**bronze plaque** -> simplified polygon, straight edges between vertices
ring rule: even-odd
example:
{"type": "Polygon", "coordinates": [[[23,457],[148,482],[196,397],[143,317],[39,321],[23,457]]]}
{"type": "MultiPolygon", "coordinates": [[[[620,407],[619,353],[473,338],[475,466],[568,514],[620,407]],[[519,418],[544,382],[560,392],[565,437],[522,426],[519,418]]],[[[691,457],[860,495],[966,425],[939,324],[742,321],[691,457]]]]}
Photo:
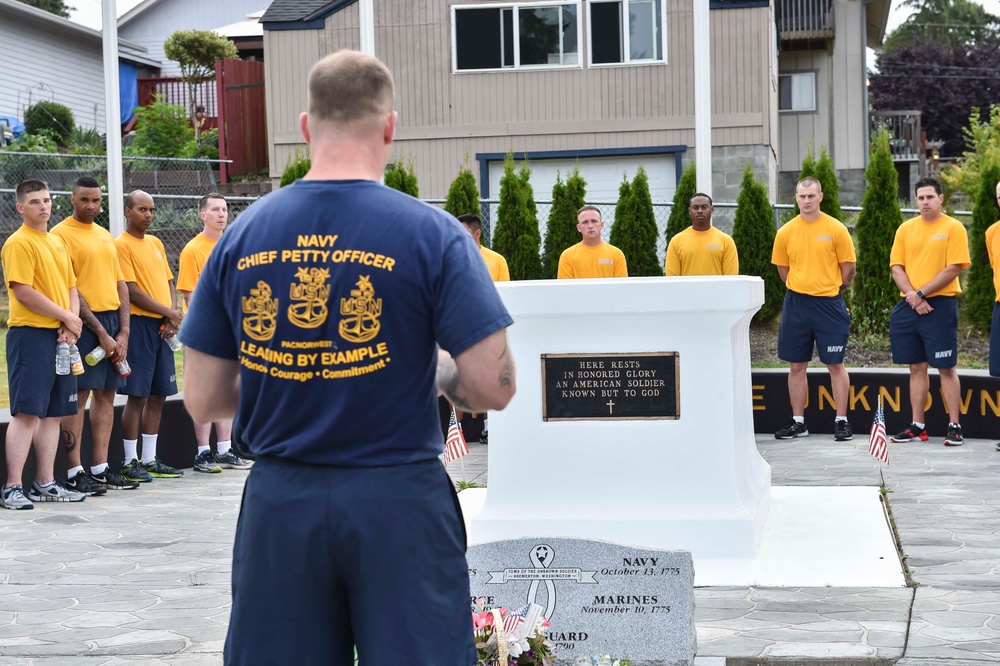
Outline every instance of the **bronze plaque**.
{"type": "Polygon", "coordinates": [[[542,354],[543,420],[608,420],[679,419],[679,357],[677,352],[652,352],[646,353],[572,354],[542,354]]]}

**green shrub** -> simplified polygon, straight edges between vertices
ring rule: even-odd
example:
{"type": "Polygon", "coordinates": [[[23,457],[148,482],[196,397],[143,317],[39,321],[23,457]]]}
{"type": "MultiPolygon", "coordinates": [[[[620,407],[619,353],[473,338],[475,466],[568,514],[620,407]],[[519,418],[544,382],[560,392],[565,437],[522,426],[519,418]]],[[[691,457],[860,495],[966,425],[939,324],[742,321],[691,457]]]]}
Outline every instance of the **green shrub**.
{"type": "Polygon", "coordinates": [[[479,192],[474,173],[466,165],[461,168],[456,178],[450,185],[444,207],[445,211],[456,217],[465,214],[472,214],[481,215],[481,211],[479,199],[479,192]]]}
{"type": "Polygon", "coordinates": [[[307,174],[311,167],[311,161],[309,156],[303,153],[297,148],[294,156],[290,158],[284,169],[280,180],[279,187],[284,187],[293,183],[307,174]]]}
{"type": "Polygon", "coordinates": [[[220,156],[219,147],[219,131],[217,127],[201,132],[196,142],[196,147],[194,157],[212,160],[218,160],[220,156]]]}
{"type": "Polygon", "coordinates": [[[769,201],[766,185],[755,177],[749,162],[744,171],[735,214],[732,237],[737,248],[741,274],[761,277],[764,281],[764,303],[755,318],[758,322],[771,323],[780,313],[785,286],[771,260],[771,256],[776,232],[772,207],[769,201]]]}
{"type": "Polygon", "coordinates": [[[43,100],[32,105],[25,112],[24,116],[25,132],[36,135],[45,130],[50,131],[57,139],[60,144],[66,144],[76,126],[72,111],[68,107],[55,102],[43,100]]]}
{"type": "Polygon", "coordinates": [[[85,128],[77,126],[70,137],[68,144],[68,150],[71,154],[84,155],[102,155],[106,154],[106,145],[105,140],[98,130],[91,128],[85,128]]]}
{"type": "Polygon", "coordinates": [[[419,198],[419,188],[412,161],[405,164],[401,159],[388,164],[384,176],[384,184],[389,187],[396,190],[410,195],[415,198],[419,198]]]}
{"type": "Polygon", "coordinates": [[[543,277],[551,279],[557,277],[559,260],[563,251],[580,241],[580,235],[576,227],[578,220],[578,210],[585,205],[586,182],[581,175],[578,168],[574,168],[566,182],[562,182],[561,178],[557,173],[557,181],[553,188],[551,205],[543,247],[543,277]]]}
{"type": "Polygon", "coordinates": [[[58,147],[56,137],[48,130],[41,130],[39,134],[30,134],[26,132],[17,139],[13,141],[11,145],[5,149],[10,152],[35,153],[58,153],[58,147]]]}
{"type": "Polygon", "coordinates": [[[504,174],[500,182],[500,193],[493,249],[507,259],[511,280],[539,279],[542,275],[542,270],[539,252],[541,238],[537,216],[537,210],[530,181],[530,170],[525,160],[519,171],[515,173],[513,155],[508,152],[504,162],[504,174]]]}
{"type": "Polygon", "coordinates": [[[982,165],[979,188],[973,210],[973,218],[969,232],[972,262],[967,277],[964,294],[965,298],[963,312],[966,321],[971,325],[982,330],[990,329],[993,306],[996,296],[992,270],[985,241],[985,231],[1000,218],[1000,208],[997,204],[996,186],[1000,179],[1000,165],[993,163],[986,163],[982,165]]]}
{"type": "Polygon", "coordinates": [[[192,156],[196,149],[193,129],[187,117],[187,113],[184,107],[165,103],[158,94],[151,105],[139,107],[134,111],[137,117],[135,137],[126,152],[131,155],[150,157],[182,158],[192,156]]]}
{"type": "Polygon", "coordinates": [[[823,199],[820,205],[821,211],[840,221],[844,221],[844,214],[839,202],[839,182],[837,174],[833,166],[832,160],[825,143],[821,148],[819,159],[815,167],[814,177],[820,182],[823,195],[823,199]]]}
{"type": "Polygon", "coordinates": [[[899,291],[892,278],[889,257],[896,230],[903,221],[898,198],[898,174],[894,164],[889,143],[889,134],[883,127],[872,139],[869,163],[865,173],[866,186],[855,230],[858,258],[852,292],[852,329],[862,335],[884,335],[888,330],[889,318],[892,309],[899,298],[899,291]]]}
{"type": "Polygon", "coordinates": [[[666,230],[666,240],[668,245],[671,238],[691,225],[689,210],[690,201],[697,192],[697,180],[695,163],[691,162],[684,170],[678,183],[672,202],[666,230]]]}
{"type": "Polygon", "coordinates": [[[649,187],[647,174],[640,164],[629,190],[629,201],[625,212],[619,215],[620,202],[616,209],[615,221],[610,234],[610,243],[622,250],[626,258],[629,276],[662,276],[664,272],[657,256],[657,242],[658,234],[649,187]]]}

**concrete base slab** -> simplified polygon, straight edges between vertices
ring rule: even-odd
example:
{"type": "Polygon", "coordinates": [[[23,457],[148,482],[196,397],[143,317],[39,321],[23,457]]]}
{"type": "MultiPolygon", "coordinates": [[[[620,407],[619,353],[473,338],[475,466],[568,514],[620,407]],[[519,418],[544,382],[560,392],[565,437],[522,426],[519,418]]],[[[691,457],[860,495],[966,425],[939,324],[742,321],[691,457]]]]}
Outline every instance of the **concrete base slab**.
{"type": "MultiPolygon", "coordinates": [[[[771,490],[771,505],[757,557],[744,559],[695,558],[695,587],[715,586],[822,587],[900,587],[905,585],[902,568],[882,507],[878,487],[817,487],[773,486],[771,490]]],[[[488,489],[468,489],[460,492],[459,497],[471,543],[475,541],[471,528],[472,519],[481,511],[488,489]]]]}

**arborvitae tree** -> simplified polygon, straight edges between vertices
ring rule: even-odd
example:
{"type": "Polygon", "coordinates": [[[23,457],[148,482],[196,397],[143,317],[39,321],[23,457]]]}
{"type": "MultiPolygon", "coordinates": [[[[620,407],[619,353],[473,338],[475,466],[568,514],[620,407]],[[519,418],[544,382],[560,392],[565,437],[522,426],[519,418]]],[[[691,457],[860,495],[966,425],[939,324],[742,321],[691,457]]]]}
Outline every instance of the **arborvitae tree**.
{"type": "Polygon", "coordinates": [[[767,186],[756,178],[749,162],[744,171],[734,219],[732,236],[738,251],[741,274],[759,276],[764,280],[764,305],[754,318],[759,322],[768,323],[774,320],[780,313],[785,286],[770,260],[776,232],[773,210],[768,198],[767,186]]]}
{"type": "Polygon", "coordinates": [[[557,181],[553,188],[551,205],[543,247],[543,277],[551,279],[557,276],[559,259],[563,251],[580,240],[580,235],[576,228],[579,210],[585,203],[586,183],[576,167],[570,175],[566,182],[562,182],[561,178],[557,173],[557,181]]]}
{"type": "Polygon", "coordinates": [[[626,258],[630,276],[662,276],[664,272],[657,256],[657,244],[658,234],[649,187],[648,178],[644,168],[640,165],[631,186],[630,203],[630,215],[619,217],[617,209],[615,222],[611,230],[610,243],[622,250],[626,258]]]}
{"type": "Polygon", "coordinates": [[[304,154],[300,149],[296,148],[294,156],[290,158],[284,169],[280,180],[279,187],[284,187],[293,183],[297,180],[302,178],[307,174],[311,167],[311,160],[308,154],[304,154]]]}
{"type": "Polygon", "coordinates": [[[412,161],[406,164],[400,159],[389,164],[384,175],[384,184],[391,188],[405,193],[415,198],[419,198],[419,189],[412,161]]]}
{"type": "Polygon", "coordinates": [[[852,326],[857,333],[883,336],[887,334],[891,310],[899,298],[899,291],[892,278],[889,257],[896,230],[903,221],[898,199],[898,174],[894,165],[887,131],[883,128],[873,137],[868,167],[865,172],[866,185],[861,210],[855,228],[858,258],[852,296],[852,326]]]}
{"type": "Polygon", "coordinates": [[[679,233],[691,225],[689,210],[690,200],[697,191],[697,180],[695,163],[691,162],[684,170],[678,183],[672,202],[666,230],[666,240],[668,244],[673,236],[679,233]]]}
{"type": "Polygon", "coordinates": [[[531,171],[525,162],[518,173],[515,173],[513,155],[508,153],[504,162],[504,174],[500,182],[500,200],[497,212],[497,222],[494,235],[493,249],[506,258],[512,280],[539,279],[542,274],[541,261],[539,253],[541,238],[532,188],[529,181],[531,171]]]}
{"type": "MultiPolygon", "coordinates": [[[[808,177],[816,177],[817,163],[813,144],[810,142],[808,145],[806,157],[802,160],[801,168],[798,180],[808,177]]],[[[796,200],[793,199],[794,205],[794,213],[793,217],[798,215],[800,211],[796,200]]]]}
{"type": "Polygon", "coordinates": [[[479,192],[474,174],[466,165],[461,168],[457,177],[450,185],[444,207],[445,211],[456,217],[465,214],[472,214],[481,215],[479,199],[479,192]]]}
{"type": "Polygon", "coordinates": [[[823,199],[820,206],[821,211],[843,222],[843,213],[839,201],[839,181],[826,145],[822,145],[820,155],[815,167],[814,177],[820,182],[823,194],[823,199]]]}
{"type": "Polygon", "coordinates": [[[615,228],[627,226],[624,220],[635,216],[634,203],[632,195],[632,187],[627,177],[627,173],[623,173],[623,181],[620,186],[618,199],[615,207],[613,224],[611,228],[612,234],[615,228]]]}
{"type": "Polygon", "coordinates": [[[996,186],[1000,179],[1000,165],[988,162],[981,171],[980,185],[974,206],[972,224],[969,231],[971,252],[971,265],[965,286],[965,299],[963,313],[967,322],[977,328],[985,330],[990,328],[993,307],[996,297],[992,270],[985,241],[985,231],[1000,218],[1000,208],[997,204],[996,186]]]}

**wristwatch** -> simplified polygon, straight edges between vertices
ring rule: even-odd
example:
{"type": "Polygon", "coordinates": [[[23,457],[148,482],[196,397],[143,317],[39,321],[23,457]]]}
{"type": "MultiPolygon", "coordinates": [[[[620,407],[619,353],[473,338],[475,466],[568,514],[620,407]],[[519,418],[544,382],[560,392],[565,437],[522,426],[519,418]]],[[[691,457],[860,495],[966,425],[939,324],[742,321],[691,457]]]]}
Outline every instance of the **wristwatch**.
{"type": "Polygon", "coordinates": [[[922,290],[919,289],[915,292],[919,299],[925,300],[926,298],[922,290]]]}

